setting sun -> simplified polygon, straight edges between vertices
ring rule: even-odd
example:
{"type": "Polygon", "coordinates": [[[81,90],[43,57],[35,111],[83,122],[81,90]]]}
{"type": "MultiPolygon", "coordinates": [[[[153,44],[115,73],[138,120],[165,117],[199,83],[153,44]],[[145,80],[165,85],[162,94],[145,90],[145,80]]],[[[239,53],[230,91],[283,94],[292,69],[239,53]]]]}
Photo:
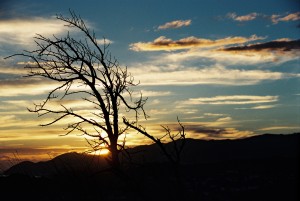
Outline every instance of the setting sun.
{"type": "Polygon", "coordinates": [[[88,154],[95,155],[108,155],[109,154],[109,150],[107,149],[99,149],[101,150],[97,150],[90,153],[88,154]]]}

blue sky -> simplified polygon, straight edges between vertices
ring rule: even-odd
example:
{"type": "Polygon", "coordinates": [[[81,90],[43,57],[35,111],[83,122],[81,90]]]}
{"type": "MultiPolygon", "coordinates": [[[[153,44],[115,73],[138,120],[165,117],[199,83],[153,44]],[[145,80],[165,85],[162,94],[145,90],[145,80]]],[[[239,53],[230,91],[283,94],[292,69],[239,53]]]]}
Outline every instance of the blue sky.
{"type": "MultiPolygon", "coordinates": [[[[57,137],[63,133],[63,124],[50,127],[41,127],[37,125],[48,120],[27,112],[26,108],[32,106],[34,101],[43,100],[51,87],[46,83],[37,83],[21,77],[26,74],[23,58],[3,59],[7,55],[35,48],[33,41],[34,34],[39,33],[46,36],[65,34],[67,30],[60,21],[55,20],[55,14],[69,15],[69,9],[73,10],[82,17],[100,40],[104,37],[111,43],[110,52],[119,60],[120,64],[126,66],[140,84],[136,90],[140,90],[149,98],[145,108],[151,117],[142,123],[155,135],[159,135],[161,131],[160,125],[169,125],[172,129],[176,124],[177,115],[187,128],[188,137],[210,139],[230,139],[266,133],[290,133],[299,132],[300,128],[299,100],[300,96],[299,80],[300,76],[299,60],[300,6],[297,0],[256,1],[226,0],[186,0],[128,1],[124,0],[88,1],[55,0],[51,1],[23,0],[0,1],[0,119],[3,123],[0,127],[0,150],[6,154],[17,149],[23,150],[24,155],[39,157],[45,153],[87,148],[84,139],[78,136],[57,137]]],[[[148,142],[144,138],[134,135],[128,138],[130,145],[148,142]]],[[[73,31],[75,37],[79,34],[73,31]]]]}

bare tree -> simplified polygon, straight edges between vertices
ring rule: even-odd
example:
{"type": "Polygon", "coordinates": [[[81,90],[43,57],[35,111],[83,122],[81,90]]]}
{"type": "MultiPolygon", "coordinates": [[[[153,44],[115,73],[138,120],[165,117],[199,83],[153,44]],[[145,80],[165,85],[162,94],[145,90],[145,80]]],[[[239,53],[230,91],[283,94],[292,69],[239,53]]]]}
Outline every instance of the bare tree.
{"type": "Polygon", "coordinates": [[[57,15],[57,19],[65,22],[68,27],[79,30],[83,34],[83,38],[79,39],[74,38],[68,33],[63,37],[59,37],[55,36],[48,38],[38,34],[35,38],[37,49],[33,51],[25,51],[20,54],[15,54],[8,57],[19,56],[23,56],[32,59],[35,64],[28,64],[25,68],[29,69],[28,77],[40,77],[57,82],[59,86],[50,91],[44,102],[35,105],[35,109],[29,109],[30,112],[38,113],[38,116],[55,115],[54,120],[41,126],[48,126],[54,124],[65,118],[72,117],[73,122],[67,125],[65,136],[75,131],[91,137],[96,140],[89,141],[90,145],[96,150],[104,147],[110,150],[110,155],[109,161],[112,167],[117,168],[120,166],[119,154],[125,147],[125,138],[119,139],[122,134],[125,136],[131,124],[124,124],[120,121],[119,113],[122,107],[127,111],[131,111],[135,112],[135,121],[137,121],[140,113],[146,117],[143,107],[147,100],[141,96],[136,100],[132,100],[132,93],[131,88],[137,85],[126,67],[121,67],[116,59],[112,57],[108,50],[109,43],[102,45],[98,43],[94,32],[89,30],[81,17],[70,11],[71,17],[69,18],[61,15],[57,15]],[[94,111],[87,115],[69,107],[64,104],[68,98],[73,98],[78,96],[85,102],[93,105],[94,111]],[[59,106],[54,107],[51,103],[55,101],[59,106]]]}
{"type": "Polygon", "coordinates": [[[139,99],[133,100],[132,92],[131,88],[137,86],[132,75],[128,72],[127,67],[120,66],[117,60],[112,56],[108,50],[109,44],[105,43],[103,45],[99,44],[94,32],[89,30],[81,17],[70,11],[71,17],[69,18],[61,15],[57,15],[57,19],[65,22],[67,27],[78,30],[84,36],[78,39],[71,36],[69,32],[63,37],[58,37],[54,35],[50,38],[37,34],[35,41],[38,49],[31,51],[25,51],[19,54],[15,54],[8,57],[21,56],[27,57],[33,61],[24,67],[30,71],[27,77],[36,77],[53,81],[59,85],[47,94],[47,96],[43,102],[35,105],[34,109],[27,109],[31,112],[37,113],[39,117],[49,115],[55,119],[40,126],[47,126],[52,125],[64,119],[71,117],[70,123],[65,127],[65,136],[73,132],[78,132],[86,136],[92,137],[93,140],[87,140],[93,150],[98,150],[106,147],[110,152],[108,160],[112,167],[118,169],[120,165],[119,153],[124,153],[126,140],[126,134],[132,129],[147,137],[156,143],[171,163],[176,164],[180,163],[180,156],[185,143],[185,135],[184,126],[178,121],[180,128],[179,132],[174,135],[168,127],[163,126],[166,134],[159,138],[155,137],[147,132],[138,122],[140,116],[147,117],[144,108],[147,99],[143,97],[141,92],[139,99]],[[78,99],[87,104],[91,104],[93,111],[88,113],[84,113],[71,107],[68,107],[66,103],[71,100],[78,99]],[[134,120],[130,120],[124,116],[120,117],[121,110],[134,113],[134,120]],[[171,151],[167,149],[162,141],[166,136],[172,142],[173,146],[171,151]],[[120,139],[121,134],[125,137],[120,139]],[[122,117],[124,121],[119,121],[122,117]],[[52,104],[56,102],[56,106],[52,104]]]}

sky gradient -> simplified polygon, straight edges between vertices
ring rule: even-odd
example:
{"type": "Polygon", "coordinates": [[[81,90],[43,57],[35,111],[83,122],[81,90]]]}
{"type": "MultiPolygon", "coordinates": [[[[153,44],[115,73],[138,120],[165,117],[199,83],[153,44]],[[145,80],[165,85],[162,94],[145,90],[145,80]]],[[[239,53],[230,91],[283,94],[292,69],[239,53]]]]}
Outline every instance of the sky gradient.
{"type": "MultiPolygon", "coordinates": [[[[161,135],[162,131],[161,125],[168,125],[175,130],[177,116],[186,127],[187,137],[207,139],[232,139],[266,133],[279,133],[288,134],[300,131],[300,78],[299,58],[300,40],[300,6],[297,0],[253,1],[227,0],[190,0],[180,1],[176,0],[138,1],[116,0],[104,1],[54,0],[50,1],[24,0],[5,0],[0,2],[0,122],[0,161],[5,161],[17,154],[21,158],[36,160],[48,158],[63,152],[88,149],[88,146],[83,136],[72,135],[66,136],[58,136],[65,133],[64,129],[68,120],[60,122],[54,126],[40,127],[39,124],[46,123],[52,118],[38,118],[36,114],[29,113],[26,109],[43,100],[54,85],[23,77],[27,72],[23,68],[28,60],[18,57],[5,60],[3,58],[12,54],[35,49],[34,37],[36,33],[49,37],[53,35],[63,36],[68,30],[63,23],[55,18],[56,13],[69,17],[69,9],[73,10],[83,18],[90,29],[94,30],[100,43],[105,39],[110,43],[111,54],[117,58],[121,65],[126,66],[140,84],[135,90],[141,90],[148,101],[145,108],[150,118],[141,122],[153,135],[161,135]]],[[[133,133],[127,136],[128,145],[148,143],[147,139],[133,133]]],[[[82,105],[74,100],[72,107],[82,110],[89,110],[88,105],[82,105]]],[[[73,31],[72,33],[76,38],[79,33],[73,31]]]]}

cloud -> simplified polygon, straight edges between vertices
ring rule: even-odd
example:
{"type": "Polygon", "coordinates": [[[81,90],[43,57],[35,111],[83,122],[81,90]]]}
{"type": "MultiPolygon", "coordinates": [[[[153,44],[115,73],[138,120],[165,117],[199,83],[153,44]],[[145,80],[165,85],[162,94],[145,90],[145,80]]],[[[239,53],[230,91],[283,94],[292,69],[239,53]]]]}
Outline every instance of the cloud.
{"type": "Polygon", "coordinates": [[[4,80],[0,80],[0,93],[2,97],[20,96],[23,95],[36,95],[45,93],[50,91],[56,87],[57,87],[57,83],[55,84],[52,82],[47,81],[43,80],[44,81],[37,79],[31,79],[27,78],[29,79],[18,79],[4,80]]]}
{"type": "Polygon", "coordinates": [[[252,44],[241,46],[225,47],[214,51],[220,53],[213,53],[210,55],[214,55],[216,59],[225,60],[230,58],[236,62],[242,62],[251,63],[256,64],[254,63],[272,62],[281,63],[297,59],[300,55],[300,40],[279,39],[273,41],[262,43],[252,44]],[[217,55],[221,55],[218,58],[217,55]]]}
{"type": "Polygon", "coordinates": [[[242,15],[238,16],[235,12],[231,12],[226,15],[226,17],[235,21],[243,22],[247,21],[251,21],[256,19],[259,18],[267,19],[271,20],[273,24],[278,24],[279,22],[283,22],[296,21],[300,20],[300,12],[292,13],[283,15],[281,14],[277,14],[267,15],[254,12],[250,13],[246,15],[242,15]]]}
{"type": "Polygon", "coordinates": [[[230,117],[223,117],[218,119],[215,121],[222,122],[229,122],[233,119],[230,117]]]}
{"type": "Polygon", "coordinates": [[[229,65],[235,65],[239,64],[243,65],[265,63],[274,63],[278,64],[297,59],[300,55],[300,51],[298,51],[300,47],[300,40],[293,40],[286,38],[282,38],[268,42],[252,44],[247,44],[247,43],[258,40],[266,39],[266,37],[259,37],[255,35],[248,37],[241,37],[237,36],[224,38],[213,40],[193,37],[193,36],[176,40],[169,39],[164,36],[159,37],[152,42],[139,42],[130,44],[130,49],[134,51],[167,51],[167,53],[163,53],[161,57],[156,59],[160,59],[165,61],[165,63],[169,63],[168,61],[174,62],[189,61],[206,58],[229,65]],[[175,51],[177,50],[184,50],[182,51],[175,51]]]}
{"type": "MultiPolygon", "coordinates": [[[[54,100],[52,100],[47,103],[47,107],[49,108],[53,108],[57,109],[61,108],[61,104],[62,105],[67,108],[72,108],[73,110],[76,109],[78,113],[82,114],[83,112],[85,115],[89,115],[93,112],[98,111],[93,107],[96,106],[92,103],[88,101],[83,100],[80,98],[79,98],[75,100],[70,99],[54,100]],[[87,108],[91,108],[93,110],[84,110],[87,108]]],[[[44,101],[42,100],[8,100],[6,101],[2,101],[2,103],[6,103],[17,108],[27,108],[25,107],[32,108],[34,105],[34,103],[41,103],[44,101]]],[[[92,98],[88,99],[91,100],[92,100],[92,98]]]]}
{"type": "Polygon", "coordinates": [[[298,126],[273,126],[271,127],[267,127],[259,129],[260,131],[264,131],[279,130],[300,130],[300,127],[298,126]]]}
{"type": "Polygon", "coordinates": [[[250,65],[271,62],[277,61],[283,62],[288,60],[295,59],[295,57],[288,57],[285,53],[285,55],[280,54],[280,55],[273,53],[249,52],[235,51],[222,51],[221,49],[217,50],[213,49],[214,50],[192,49],[191,50],[180,52],[170,53],[163,55],[162,60],[165,60],[165,62],[178,62],[184,63],[193,61],[201,59],[208,59],[217,62],[221,64],[232,65],[250,65]]]}
{"type": "Polygon", "coordinates": [[[1,74],[18,75],[25,75],[27,74],[27,70],[23,68],[11,67],[4,67],[0,66],[0,76],[1,74]]]}
{"type": "MultiPolygon", "coordinates": [[[[155,97],[164,96],[168,96],[172,94],[172,92],[170,91],[155,91],[141,90],[141,92],[144,98],[145,97],[155,97]]],[[[140,95],[140,94],[141,93],[137,94],[140,95]]]]}
{"type": "MultiPolygon", "coordinates": [[[[27,95],[32,96],[42,94],[47,94],[51,91],[59,86],[61,86],[62,83],[61,83],[47,79],[41,78],[29,78],[28,77],[24,78],[4,79],[2,81],[0,78],[0,92],[1,96],[5,97],[9,97],[27,95]]],[[[79,82],[74,82],[70,88],[71,91],[76,90],[89,90],[89,88],[83,85],[79,82]]],[[[59,95],[59,91],[66,89],[64,88],[63,88],[58,91],[57,91],[56,95],[59,95]]]]}
{"type": "Polygon", "coordinates": [[[299,77],[299,74],[292,74],[277,72],[273,72],[265,70],[248,70],[232,69],[228,69],[220,65],[215,65],[217,66],[202,68],[204,69],[193,68],[177,69],[173,70],[155,69],[153,72],[144,65],[144,67],[136,67],[130,71],[135,75],[135,79],[140,81],[141,85],[185,85],[204,84],[215,85],[253,85],[269,80],[277,80],[294,77],[299,77]]]}
{"type": "Polygon", "coordinates": [[[191,24],[191,20],[175,20],[177,21],[168,22],[163,25],[158,26],[157,30],[158,28],[158,30],[171,29],[175,29],[180,28],[185,26],[189,26],[191,24]]]}
{"type": "Polygon", "coordinates": [[[16,119],[16,116],[14,115],[4,115],[6,116],[1,116],[0,118],[0,122],[3,122],[12,121],[16,119]]]}
{"type": "Polygon", "coordinates": [[[191,98],[185,101],[179,102],[180,104],[187,105],[199,105],[203,104],[220,105],[236,105],[253,104],[266,103],[277,102],[278,100],[278,96],[263,96],[243,95],[232,95],[230,96],[223,96],[207,97],[191,98]]]}
{"type": "Polygon", "coordinates": [[[105,38],[103,39],[98,39],[96,40],[99,45],[103,45],[106,44],[106,45],[114,43],[115,42],[109,39],[105,38]]]}
{"type": "MultiPolygon", "coordinates": [[[[184,108],[180,108],[176,107],[176,111],[178,111],[178,113],[183,114],[194,114],[198,113],[198,109],[194,109],[188,108],[189,109],[184,108]]],[[[203,118],[205,117],[199,116],[198,116],[194,118],[197,118],[195,119],[203,118]]],[[[188,118],[191,119],[192,119],[192,117],[188,118]]]]}
{"type": "Polygon", "coordinates": [[[190,137],[198,139],[204,139],[208,140],[215,139],[213,140],[230,139],[243,138],[251,136],[254,134],[252,131],[241,131],[235,128],[230,128],[232,127],[227,128],[223,128],[215,127],[205,126],[198,124],[186,124],[185,129],[186,127],[186,132],[189,133],[190,137]]]}
{"type": "Polygon", "coordinates": [[[12,58],[5,60],[1,58],[0,61],[0,83],[1,81],[1,80],[6,79],[6,80],[16,78],[20,78],[28,73],[28,70],[23,67],[24,66],[20,67],[19,65],[13,64],[11,63],[14,62],[12,58]],[[2,77],[4,78],[1,78],[2,77]]]}
{"type": "Polygon", "coordinates": [[[227,17],[236,21],[242,22],[245,21],[250,21],[256,19],[259,15],[259,14],[254,12],[246,15],[238,16],[236,13],[232,12],[234,13],[229,13],[228,12],[227,17]]]}
{"type": "Polygon", "coordinates": [[[53,34],[58,34],[63,32],[67,30],[63,22],[54,18],[48,18],[34,17],[36,18],[22,19],[16,19],[0,20],[0,43],[5,44],[21,45],[25,45],[36,44],[33,42],[33,38],[37,33],[45,36],[49,36],[53,34]]]}
{"type": "Polygon", "coordinates": [[[292,13],[284,16],[280,15],[274,15],[276,14],[271,15],[271,17],[270,18],[274,25],[275,24],[276,24],[280,22],[284,22],[295,21],[300,20],[300,12],[295,12],[297,13],[292,13]]]}
{"type": "Polygon", "coordinates": [[[235,52],[242,51],[279,51],[283,52],[297,50],[297,52],[300,48],[300,39],[296,40],[280,39],[282,40],[277,40],[264,43],[252,44],[244,46],[240,46],[230,47],[222,49],[224,51],[237,51],[235,52]]]}
{"type": "Polygon", "coordinates": [[[156,39],[152,42],[139,42],[130,44],[130,49],[134,51],[170,51],[186,49],[197,48],[207,48],[236,44],[243,44],[252,41],[264,39],[263,37],[259,37],[255,35],[253,35],[248,38],[239,36],[223,38],[215,40],[200,38],[199,38],[192,36],[185,38],[180,39],[178,40],[174,40],[164,37],[166,36],[161,36],[156,39]]]}
{"type": "Polygon", "coordinates": [[[248,108],[234,108],[237,109],[246,109],[244,110],[251,109],[257,110],[262,109],[269,109],[274,108],[278,105],[258,105],[260,106],[256,106],[248,108]]]}
{"type": "Polygon", "coordinates": [[[214,117],[218,117],[223,116],[226,114],[212,113],[204,113],[205,116],[214,117]]]}
{"type": "MultiPolygon", "coordinates": [[[[205,139],[209,140],[212,139],[231,139],[242,138],[250,136],[255,134],[251,131],[244,130],[244,131],[239,130],[230,124],[232,123],[232,119],[230,117],[226,117],[217,122],[216,121],[212,122],[198,122],[199,117],[195,117],[197,118],[190,118],[192,119],[196,119],[197,122],[191,121],[193,122],[184,122],[185,129],[188,138],[205,139]]],[[[168,122],[170,123],[163,123],[166,124],[172,130],[177,130],[178,128],[178,124],[172,122],[172,123],[168,122]]],[[[202,119],[202,117],[199,118],[202,119]]],[[[160,133],[162,132],[161,130],[160,133]]]]}
{"type": "Polygon", "coordinates": [[[157,105],[161,103],[161,101],[157,99],[155,99],[150,103],[153,105],[157,105]]]}

